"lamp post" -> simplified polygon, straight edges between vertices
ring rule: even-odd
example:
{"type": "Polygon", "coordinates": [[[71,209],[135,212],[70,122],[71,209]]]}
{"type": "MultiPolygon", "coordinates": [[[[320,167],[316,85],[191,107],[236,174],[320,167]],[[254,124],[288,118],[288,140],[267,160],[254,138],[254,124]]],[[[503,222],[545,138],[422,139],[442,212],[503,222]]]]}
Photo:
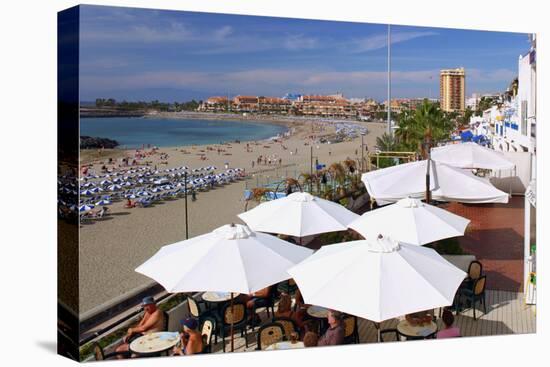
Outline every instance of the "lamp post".
{"type": "Polygon", "coordinates": [[[387,111],[387,134],[391,136],[392,132],[391,123],[391,27],[388,23],[387,30],[387,89],[388,99],[387,97],[388,102],[387,111]]]}
{"type": "Polygon", "coordinates": [[[425,137],[423,144],[425,152],[427,156],[426,178],[426,185],[425,200],[428,205],[431,201],[430,179],[431,154],[431,149],[432,141],[430,136],[429,135],[425,137]]]}
{"type": "Polygon", "coordinates": [[[361,133],[361,173],[365,172],[364,171],[364,139],[365,133],[361,133]]]}
{"type": "Polygon", "coordinates": [[[185,171],[184,174],[184,189],[185,197],[184,195],[185,201],[185,223],[186,239],[190,238],[189,237],[188,228],[188,210],[187,191],[187,171],[185,171]]]}

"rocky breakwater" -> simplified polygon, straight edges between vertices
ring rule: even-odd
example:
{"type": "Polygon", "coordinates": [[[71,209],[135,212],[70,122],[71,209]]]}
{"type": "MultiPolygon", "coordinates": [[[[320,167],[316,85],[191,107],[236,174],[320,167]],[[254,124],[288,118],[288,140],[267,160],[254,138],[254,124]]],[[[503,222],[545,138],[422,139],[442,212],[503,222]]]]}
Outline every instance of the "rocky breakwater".
{"type": "Polygon", "coordinates": [[[84,136],[80,136],[80,149],[96,149],[101,148],[108,149],[112,149],[120,145],[116,140],[106,138],[96,137],[84,136]]]}

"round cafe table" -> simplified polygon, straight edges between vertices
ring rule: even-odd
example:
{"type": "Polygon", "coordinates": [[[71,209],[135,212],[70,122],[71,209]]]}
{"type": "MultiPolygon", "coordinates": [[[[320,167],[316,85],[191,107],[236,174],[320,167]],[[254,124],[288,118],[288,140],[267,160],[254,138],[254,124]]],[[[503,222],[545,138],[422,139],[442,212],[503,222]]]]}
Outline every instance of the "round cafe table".
{"type": "Polygon", "coordinates": [[[434,321],[430,321],[428,324],[418,325],[412,325],[406,320],[401,320],[397,325],[397,329],[398,333],[408,339],[424,339],[431,336],[436,333],[438,329],[437,325],[434,321]]]}
{"type": "Polygon", "coordinates": [[[164,352],[167,352],[180,342],[180,336],[178,332],[152,332],[154,333],[147,334],[140,337],[131,342],[128,349],[134,354],[141,356],[147,356],[158,355],[164,352]]]}
{"type": "Polygon", "coordinates": [[[323,318],[327,318],[329,309],[319,306],[312,305],[307,309],[306,313],[312,317],[321,319],[323,318]]]}
{"type": "Polygon", "coordinates": [[[295,349],[304,348],[304,343],[300,341],[293,343],[289,341],[281,341],[283,342],[279,342],[272,344],[265,348],[265,350],[282,350],[295,349]]]}
{"type": "Polygon", "coordinates": [[[321,335],[325,332],[328,327],[328,323],[327,318],[329,309],[319,306],[311,305],[313,306],[308,307],[306,311],[308,315],[319,320],[320,333],[321,335]]]}
{"type": "MultiPolygon", "coordinates": [[[[231,297],[231,293],[229,292],[213,292],[207,291],[209,292],[204,292],[202,295],[202,299],[206,302],[214,303],[218,303],[230,301],[231,297]]],[[[234,299],[238,297],[239,293],[233,293],[233,297],[234,299]]]]}

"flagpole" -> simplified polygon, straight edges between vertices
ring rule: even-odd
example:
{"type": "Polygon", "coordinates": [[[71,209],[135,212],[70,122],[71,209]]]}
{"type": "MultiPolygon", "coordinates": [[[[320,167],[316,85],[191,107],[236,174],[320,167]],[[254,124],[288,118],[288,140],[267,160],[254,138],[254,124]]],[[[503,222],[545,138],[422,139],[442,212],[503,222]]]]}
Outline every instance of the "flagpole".
{"type": "Polygon", "coordinates": [[[391,27],[388,23],[387,32],[387,71],[387,101],[388,105],[387,110],[387,134],[391,136],[392,135],[391,122],[391,27]]]}

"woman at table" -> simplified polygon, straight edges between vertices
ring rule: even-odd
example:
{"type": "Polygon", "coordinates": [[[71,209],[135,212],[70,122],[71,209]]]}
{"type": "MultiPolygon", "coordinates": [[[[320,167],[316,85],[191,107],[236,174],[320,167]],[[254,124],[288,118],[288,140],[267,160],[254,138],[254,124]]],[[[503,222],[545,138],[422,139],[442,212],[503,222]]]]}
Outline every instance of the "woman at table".
{"type": "Polygon", "coordinates": [[[174,347],[173,352],[174,355],[188,355],[197,354],[202,352],[204,348],[202,336],[198,329],[198,324],[197,319],[189,317],[181,322],[183,328],[183,332],[181,335],[181,347],[174,347]]]}
{"type": "Polygon", "coordinates": [[[281,317],[288,318],[292,319],[298,328],[301,329],[303,325],[303,314],[301,318],[297,312],[292,311],[291,297],[287,294],[283,294],[280,299],[277,310],[275,313],[275,317],[281,317]]]}
{"type": "Polygon", "coordinates": [[[436,337],[437,339],[444,338],[459,337],[461,336],[459,327],[454,327],[452,326],[454,322],[454,317],[451,311],[445,308],[442,315],[442,319],[444,324],[444,328],[437,333],[436,337]]]}

